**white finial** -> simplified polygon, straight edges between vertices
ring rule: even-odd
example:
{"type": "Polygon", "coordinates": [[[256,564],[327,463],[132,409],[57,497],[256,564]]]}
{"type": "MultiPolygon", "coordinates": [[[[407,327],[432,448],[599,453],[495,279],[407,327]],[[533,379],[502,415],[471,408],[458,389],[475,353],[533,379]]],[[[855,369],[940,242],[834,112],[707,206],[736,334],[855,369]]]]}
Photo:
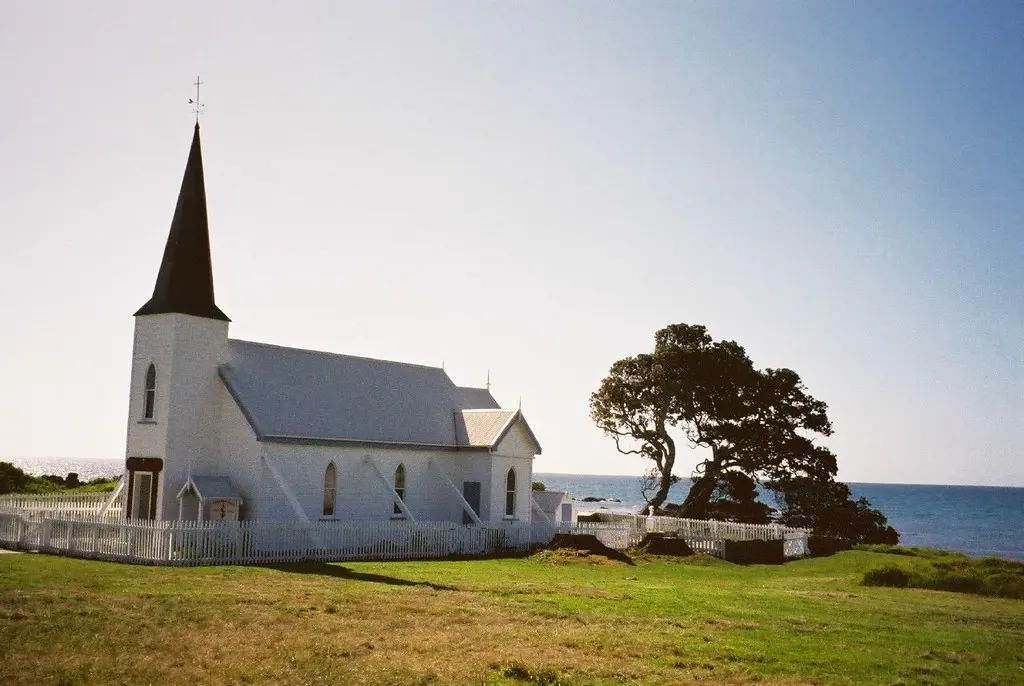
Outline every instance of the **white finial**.
{"type": "Polygon", "coordinates": [[[489,391],[491,386],[490,373],[489,368],[487,371],[486,389],[489,391]]]}

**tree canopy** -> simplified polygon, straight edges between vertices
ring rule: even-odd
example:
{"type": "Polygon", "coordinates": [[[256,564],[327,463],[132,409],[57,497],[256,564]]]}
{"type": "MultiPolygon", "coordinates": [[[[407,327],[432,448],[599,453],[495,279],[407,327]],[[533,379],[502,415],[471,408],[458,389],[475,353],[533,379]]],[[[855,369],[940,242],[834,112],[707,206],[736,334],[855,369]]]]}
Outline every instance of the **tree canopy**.
{"type": "Polygon", "coordinates": [[[604,432],[613,438],[620,453],[638,455],[654,462],[645,481],[644,496],[651,512],[663,507],[672,484],[679,480],[675,472],[680,438],[689,447],[707,449],[707,457],[697,464],[691,489],[679,513],[685,517],[704,518],[730,513],[742,521],[764,521],[768,509],[756,506],[755,484],[768,482],[792,484],[833,482],[837,469],[836,456],[816,441],[833,433],[825,403],[808,394],[799,375],[791,369],[756,369],[743,347],[734,341],[714,341],[704,325],[672,324],[656,332],[653,351],[616,361],[590,400],[591,417],[604,432]]]}

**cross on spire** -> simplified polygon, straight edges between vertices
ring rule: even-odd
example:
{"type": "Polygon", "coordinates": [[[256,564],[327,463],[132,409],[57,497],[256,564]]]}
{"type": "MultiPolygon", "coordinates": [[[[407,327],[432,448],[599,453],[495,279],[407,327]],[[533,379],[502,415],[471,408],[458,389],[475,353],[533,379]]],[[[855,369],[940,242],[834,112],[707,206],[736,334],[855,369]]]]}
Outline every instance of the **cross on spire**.
{"type": "Polygon", "coordinates": [[[190,98],[188,103],[193,105],[193,112],[196,118],[196,122],[198,123],[199,117],[203,110],[204,104],[200,102],[199,89],[204,82],[200,81],[198,74],[194,85],[196,89],[196,95],[194,99],[190,98]]]}

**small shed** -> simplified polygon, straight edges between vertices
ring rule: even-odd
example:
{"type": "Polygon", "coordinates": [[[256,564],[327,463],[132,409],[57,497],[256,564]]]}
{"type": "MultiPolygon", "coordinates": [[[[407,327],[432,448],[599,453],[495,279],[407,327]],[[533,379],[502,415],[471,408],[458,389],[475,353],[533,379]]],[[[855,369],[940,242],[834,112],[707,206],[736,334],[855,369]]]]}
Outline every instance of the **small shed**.
{"type": "Polygon", "coordinates": [[[552,524],[556,525],[574,523],[576,515],[575,507],[568,491],[544,491],[532,491],[533,502],[535,510],[539,510],[552,524]]]}
{"type": "Polygon", "coordinates": [[[234,487],[229,478],[222,476],[194,476],[190,475],[177,495],[179,503],[179,520],[187,519],[197,521],[211,520],[216,521],[238,521],[243,500],[234,487]]]}

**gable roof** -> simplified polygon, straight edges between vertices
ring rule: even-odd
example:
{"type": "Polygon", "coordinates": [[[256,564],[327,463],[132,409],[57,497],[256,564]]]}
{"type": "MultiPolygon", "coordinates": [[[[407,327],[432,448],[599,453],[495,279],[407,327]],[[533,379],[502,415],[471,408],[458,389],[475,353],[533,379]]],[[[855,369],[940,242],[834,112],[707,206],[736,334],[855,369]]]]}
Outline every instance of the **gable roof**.
{"type": "Polygon", "coordinates": [[[486,447],[470,443],[458,431],[452,413],[482,405],[488,411],[499,406],[487,389],[469,389],[456,386],[441,368],[277,346],[229,339],[230,363],[221,366],[219,372],[226,386],[261,441],[333,442],[374,443],[431,447],[486,447]]]}
{"type": "Polygon", "coordinates": [[[537,504],[540,509],[547,514],[554,515],[563,502],[571,502],[566,491],[551,491],[545,490],[543,491],[531,491],[532,498],[537,504]]]}
{"type": "Polygon", "coordinates": [[[536,438],[522,414],[520,410],[484,409],[463,409],[455,412],[456,435],[460,445],[493,448],[503,439],[517,422],[523,427],[536,448],[536,454],[540,454],[541,448],[536,438]]]}
{"type": "Polygon", "coordinates": [[[180,498],[190,490],[194,490],[197,496],[203,499],[227,499],[236,500],[241,504],[242,500],[228,477],[222,476],[189,476],[186,482],[178,492],[177,497],[180,498]]]}
{"type": "Polygon", "coordinates": [[[197,121],[171,225],[152,297],[136,312],[135,316],[165,313],[180,313],[225,321],[231,321],[215,303],[210,244],[199,126],[197,121]]]}
{"type": "Polygon", "coordinates": [[[517,414],[516,410],[471,409],[455,411],[456,436],[461,445],[485,447],[492,447],[496,443],[499,436],[504,434],[506,428],[512,421],[517,414]]]}

